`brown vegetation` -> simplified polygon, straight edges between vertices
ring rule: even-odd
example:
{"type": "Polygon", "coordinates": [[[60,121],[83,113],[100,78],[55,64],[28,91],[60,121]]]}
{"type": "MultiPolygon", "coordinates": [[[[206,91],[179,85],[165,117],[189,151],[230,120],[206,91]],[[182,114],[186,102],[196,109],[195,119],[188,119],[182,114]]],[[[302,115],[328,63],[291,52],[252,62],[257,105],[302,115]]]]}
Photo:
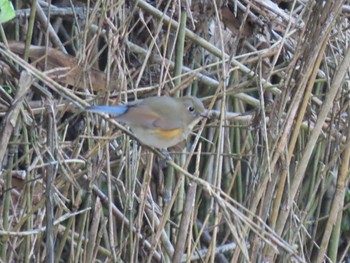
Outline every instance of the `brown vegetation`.
{"type": "Polygon", "coordinates": [[[349,260],[350,200],[348,183],[350,148],[349,67],[350,63],[349,30],[350,7],[340,0],[318,1],[273,1],[251,0],[227,1],[187,1],[51,1],[33,1],[20,1],[15,19],[0,26],[0,262],[308,262],[343,262],[349,260]],[[169,149],[172,160],[165,160],[162,152],[140,145],[126,127],[105,115],[87,113],[83,107],[99,104],[117,104],[156,95],[183,96],[190,94],[199,97],[210,111],[212,118],[199,123],[188,142],[169,149]]]}

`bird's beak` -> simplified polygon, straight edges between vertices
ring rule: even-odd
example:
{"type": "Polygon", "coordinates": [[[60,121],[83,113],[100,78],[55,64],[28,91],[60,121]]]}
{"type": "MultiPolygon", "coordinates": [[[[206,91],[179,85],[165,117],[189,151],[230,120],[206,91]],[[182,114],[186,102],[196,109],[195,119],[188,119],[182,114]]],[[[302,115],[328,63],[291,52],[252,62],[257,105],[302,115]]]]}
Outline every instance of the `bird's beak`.
{"type": "Polygon", "coordinates": [[[206,110],[208,111],[206,111],[203,113],[199,115],[203,118],[210,119],[210,111],[206,110]]]}

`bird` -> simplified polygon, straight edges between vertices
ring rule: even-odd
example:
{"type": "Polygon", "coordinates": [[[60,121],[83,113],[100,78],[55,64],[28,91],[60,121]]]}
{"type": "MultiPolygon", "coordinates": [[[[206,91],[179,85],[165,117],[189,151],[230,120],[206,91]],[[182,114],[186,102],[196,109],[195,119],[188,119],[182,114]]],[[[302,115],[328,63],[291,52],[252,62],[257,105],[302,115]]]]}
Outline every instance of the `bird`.
{"type": "Polygon", "coordinates": [[[113,118],[129,127],[135,136],[142,144],[160,149],[166,149],[175,145],[186,139],[196,124],[203,118],[208,118],[208,113],[200,99],[193,96],[188,96],[177,98],[166,96],[157,96],[153,97],[149,97],[139,100],[134,101],[125,105],[111,106],[102,105],[85,107],[87,111],[97,113],[104,113],[109,114],[113,118]]]}

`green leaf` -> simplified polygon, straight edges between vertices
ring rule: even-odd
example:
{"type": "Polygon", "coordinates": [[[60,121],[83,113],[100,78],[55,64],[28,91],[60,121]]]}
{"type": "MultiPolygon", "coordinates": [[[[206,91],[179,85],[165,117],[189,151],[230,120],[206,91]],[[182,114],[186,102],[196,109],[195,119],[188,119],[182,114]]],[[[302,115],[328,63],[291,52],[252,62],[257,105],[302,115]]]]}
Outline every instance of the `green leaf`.
{"type": "Polygon", "coordinates": [[[9,86],[5,85],[7,86],[3,86],[3,88],[9,95],[13,95],[14,93],[13,94],[13,89],[9,86]]]}
{"type": "Polygon", "coordinates": [[[16,15],[14,8],[11,1],[9,0],[0,0],[0,23],[4,23],[14,18],[16,15]]]}

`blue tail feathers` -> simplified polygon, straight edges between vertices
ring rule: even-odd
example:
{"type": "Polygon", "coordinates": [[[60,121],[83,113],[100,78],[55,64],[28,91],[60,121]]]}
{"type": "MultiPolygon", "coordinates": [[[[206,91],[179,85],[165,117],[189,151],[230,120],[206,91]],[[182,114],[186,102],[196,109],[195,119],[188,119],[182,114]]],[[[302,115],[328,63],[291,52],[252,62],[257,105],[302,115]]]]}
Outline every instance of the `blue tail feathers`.
{"type": "Polygon", "coordinates": [[[86,107],[86,110],[92,112],[99,112],[108,114],[113,115],[121,115],[127,112],[128,108],[128,107],[124,105],[119,105],[121,106],[94,106],[86,107]]]}

